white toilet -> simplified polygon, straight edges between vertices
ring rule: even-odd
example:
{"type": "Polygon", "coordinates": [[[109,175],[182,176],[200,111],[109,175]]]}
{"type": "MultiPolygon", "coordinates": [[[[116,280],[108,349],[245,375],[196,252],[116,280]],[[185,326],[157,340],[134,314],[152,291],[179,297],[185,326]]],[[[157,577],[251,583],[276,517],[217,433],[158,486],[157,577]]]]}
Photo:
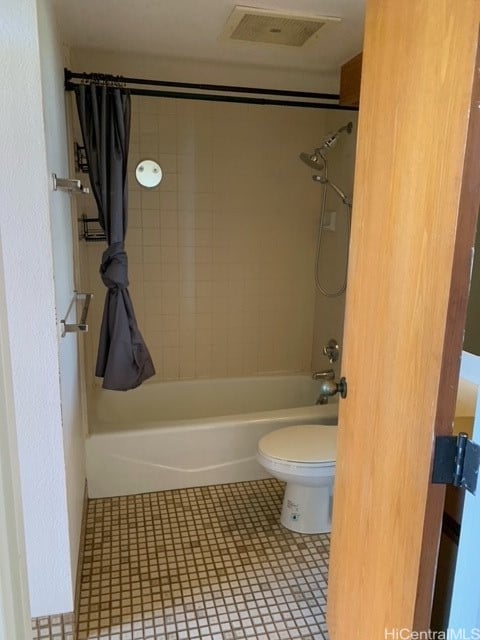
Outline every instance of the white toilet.
{"type": "Polygon", "coordinates": [[[292,426],[276,430],[262,437],[258,443],[257,460],[269,473],[278,479],[287,483],[285,491],[280,522],[285,527],[296,532],[309,534],[331,532],[331,522],[333,487],[335,471],[337,426],[317,425],[292,426]]]}

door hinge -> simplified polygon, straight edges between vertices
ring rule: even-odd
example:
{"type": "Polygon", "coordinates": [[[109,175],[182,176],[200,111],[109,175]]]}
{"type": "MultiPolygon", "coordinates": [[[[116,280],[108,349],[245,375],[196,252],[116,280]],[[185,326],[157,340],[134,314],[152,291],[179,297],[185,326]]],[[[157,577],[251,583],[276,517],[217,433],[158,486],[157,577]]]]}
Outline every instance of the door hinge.
{"type": "Polygon", "coordinates": [[[437,484],[449,484],[466,490],[475,495],[480,464],[480,446],[468,439],[467,433],[461,433],[457,436],[440,436],[435,439],[435,447],[432,478],[432,483],[437,484]]]}

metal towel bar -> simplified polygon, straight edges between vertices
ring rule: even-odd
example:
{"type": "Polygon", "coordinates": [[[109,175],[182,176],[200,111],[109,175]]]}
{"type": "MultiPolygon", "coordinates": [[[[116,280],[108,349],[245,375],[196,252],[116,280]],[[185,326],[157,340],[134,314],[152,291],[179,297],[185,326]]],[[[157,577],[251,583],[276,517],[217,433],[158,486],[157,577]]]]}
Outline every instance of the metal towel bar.
{"type": "Polygon", "coordinates": [[[86,322],[90,304],[93,294],[89,293],[80,293],[75,291],[72,299],[65,315],[65,318],[60,321],[62,328],[61,337],[65,337],[66,334],[72,332],[88,332],[88,325],[86,322]],[[84,300],[84,303],[79,323],[66,323],[73,306],[80,300],[84,300]]]}
{"type": "Polygon", "coordinates": [[[61,190],[66,191],[72,193],[76,193],[89,194],[91,189],[83,186],[80,180],[76,179],[64,178],[60,178],[54,173],[52,174],[53,186],[53,191],[61,190]]]}

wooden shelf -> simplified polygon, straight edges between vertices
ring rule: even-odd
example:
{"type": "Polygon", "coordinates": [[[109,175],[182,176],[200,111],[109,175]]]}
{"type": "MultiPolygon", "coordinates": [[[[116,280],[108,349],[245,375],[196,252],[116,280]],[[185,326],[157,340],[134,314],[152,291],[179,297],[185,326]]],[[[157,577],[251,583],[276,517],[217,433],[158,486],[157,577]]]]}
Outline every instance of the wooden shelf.
{"type": "Polygon", "coordinates": [[[363,54],[359,52],[359,54],[344,64],[341,69],[340,93],[339,104],[347,106],[359,106],[362,65],[362,58],[363,54]]]}

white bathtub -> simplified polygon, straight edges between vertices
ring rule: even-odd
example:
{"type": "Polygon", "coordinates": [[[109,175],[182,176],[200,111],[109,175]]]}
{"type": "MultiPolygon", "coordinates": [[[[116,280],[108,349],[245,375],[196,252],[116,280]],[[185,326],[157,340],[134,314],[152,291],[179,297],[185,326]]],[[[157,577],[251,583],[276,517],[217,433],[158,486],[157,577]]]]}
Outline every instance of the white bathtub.
{"type": "Polygon", "coordinates": [[[98,390],[90,420],[90,435],[86,444],[88,495],[93,498],[135,494],[155,491],[260,479],[268,476],[255,459],[257,441],[265,434],[275,429],[289,425],[315,423],[336,424],[338,404],[315,405],[319,384],[306,375],[283,376],[149,383],[127,393],[98,390]]]}

